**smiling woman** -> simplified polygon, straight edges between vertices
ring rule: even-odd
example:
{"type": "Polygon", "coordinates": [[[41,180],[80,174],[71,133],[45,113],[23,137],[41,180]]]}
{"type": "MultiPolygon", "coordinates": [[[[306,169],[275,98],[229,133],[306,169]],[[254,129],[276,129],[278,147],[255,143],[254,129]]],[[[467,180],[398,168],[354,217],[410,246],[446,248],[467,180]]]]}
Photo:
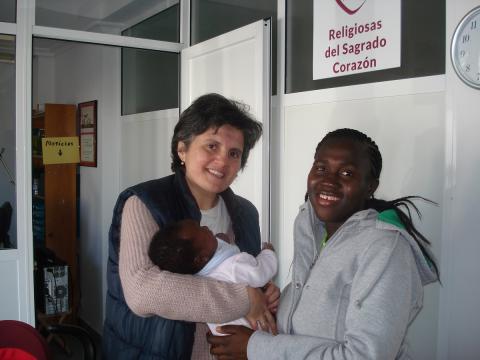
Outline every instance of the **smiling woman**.
{"type": "Polygon", "coordinates": [[[277,316],[279,335],[274,336],[265,332],[237,326],[223,326],[221,331],[232,336],[207,336],[212,353],[220,359],[280,359],[299,360],[315,358],[320,359],[410,359],[405,338],[407,329],[422,307],[423,287],[438,280],[437,266],[428,249],[429,242],[416,230],[409,215],[400,210],[399,206],[413,205],[409,197],[388,201],[375,199],[373,195],[378,185],[382,164],[382,158],[376,143],[363,133],[352,129],[339,129],[326,135],[317,147],[314,162],[308,177],[308,199],[302,206],[295,222],[294,235],[294,261],[292,267],[292,281],[283,291],[277,316]]]}
{"type": "Polygon", "coordinates": [[[133,186],[121,193],[116,204],[110,232],[108,273],[107,314],[104,327],[104,355],[106,359],[157,358],[208,358],[209,351],[205,336],[207,322],[221,323],[248,315],[252,321],[266,322],[266,317],[273,322],[268,305],[274,310],[278,302],[279,290],[273,284],[269,285],[263,294],[261,290],[247,287],[243,284],[229,284],[205,278],[176,274],[155,267],[147,255],[152,237],[160,229],[174,222],[185,219],[192,219],[209,228],[215,234],[227,234],[241,250],[255,256],[260,252],[260,237],[258,212],[249,201],[233,193],[230,187],[238,172],[245,165],[250,151],[262,134],[262,125],[250,117],[243,105],[217,94],[207,94],[198,98],[182,113],[174,131],[171,144],[171,154],[173,175],[133,186]]]}

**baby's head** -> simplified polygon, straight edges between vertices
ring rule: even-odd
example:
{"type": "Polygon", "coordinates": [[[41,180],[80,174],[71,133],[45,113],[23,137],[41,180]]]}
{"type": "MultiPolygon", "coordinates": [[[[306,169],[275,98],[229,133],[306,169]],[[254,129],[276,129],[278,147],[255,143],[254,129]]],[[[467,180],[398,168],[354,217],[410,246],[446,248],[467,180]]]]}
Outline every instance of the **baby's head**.
{"type": "Polygon", "coordinates": [[[169,224],[156,232],[152,239],[149,249],[149,256],[151,261],[161,269],[176,273],[185,274],[194,274],[201,270],[213,256],[217,248],[217,240],[211,231],[206,227],[201,227],[197,221],[189,219],[185,219],[174,223],[169,224]]]}

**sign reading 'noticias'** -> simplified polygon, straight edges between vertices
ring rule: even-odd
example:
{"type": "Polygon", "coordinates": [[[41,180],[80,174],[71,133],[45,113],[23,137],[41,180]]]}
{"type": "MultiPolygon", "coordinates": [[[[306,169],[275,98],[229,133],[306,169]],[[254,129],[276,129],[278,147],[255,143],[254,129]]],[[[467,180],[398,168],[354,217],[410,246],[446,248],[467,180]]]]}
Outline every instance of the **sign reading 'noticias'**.
{"type": "Polygon", "coordinates": [[[43,161],[44,165],[52,164],[79,163],[79,142],[78,137],[47,137],[42,139],[42,145],[43,161]]]}

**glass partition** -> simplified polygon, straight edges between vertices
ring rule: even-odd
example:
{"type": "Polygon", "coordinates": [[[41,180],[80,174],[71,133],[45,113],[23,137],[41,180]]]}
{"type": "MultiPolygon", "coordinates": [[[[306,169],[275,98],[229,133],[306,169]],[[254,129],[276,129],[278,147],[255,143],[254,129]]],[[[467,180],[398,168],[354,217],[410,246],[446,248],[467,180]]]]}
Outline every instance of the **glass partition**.
{"type": "Polygon", "coordinates": [[[171,9],[167,14],[171,17],[176,17],[175,21],[179,22],[179,0],[150,1],[142,0],[129,0],[119,1],[97,0],[69,1],[36,0],[35,19],[36,25],[68,29],[129,36],[169,41],[161,36],[166,29],[155,19],[156,15],[167,9],[171,9]],[[130,32],[124,30],[143,22],[143,26],[137,27],[138,31],[130,32]],[[153,31],[157,34],[152,36],[153,31]]]}
{"type": "Polygon", "coordinates": [[[124,48],[122,51],[122,115],[127,115],[145,112],[175,108],[179,108],[179,65],[180,57],[178,53],[174,53],[124,48]]]}
{"type": "Polygon", "coordinates": [[[16,170],[15,166],[16,156],[16,145],[15,141],[16,137],[15,106],[15,37],[11,35],[6,35],[0,34],[0,248],[17,248],[16,213],[16,170]]]}
{"type": "Polygon", "coordinates": [[[445,70],[445,29],[446,7],[445,0],[405,0],[401,2],[402,19],[401,26],[401,67],[319,80],[313,80],[313,0],[286,0],[287,11],[286,18],[286,93],[290,93],[358,84],[444,74],[445,70]]]}
{"type": "Polygon", "coordinates": [[[16,21],[16,1],[14,0],[1,0],[0,3],[0,22],[4,22],[15,23],[16,21]]]}
{"type": "MultiPolygon", "coordinates": [[[[159,51],[152,51],[128,48],[122,48],[122,115],[126,115],[175,108],[179,107],[179,54],[159,51]]],[[[133,26],[123,31],[121,35],[138,37],[171,42],[180,42],[180,5],[176,4],[133,26]]]]}
{"type": "Polygon", "coordinates": [[[123,31],[121,35],[171,42],[180,42],[180,8],[179,4],[176,4],[129,28],[123,31]]]}

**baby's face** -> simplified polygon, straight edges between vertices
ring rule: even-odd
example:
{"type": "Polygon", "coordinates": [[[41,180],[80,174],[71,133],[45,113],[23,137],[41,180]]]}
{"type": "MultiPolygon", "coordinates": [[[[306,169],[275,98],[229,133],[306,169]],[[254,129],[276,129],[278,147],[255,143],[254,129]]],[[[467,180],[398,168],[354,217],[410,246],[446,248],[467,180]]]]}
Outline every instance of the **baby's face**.
{"type": "Polygon", "coordinates": [[[200,226],[198,222],[194,220],[188,219],[182,221],[182,237],[187,238],[192,238],[193,246],[199,256],[205,258],[205,264],[212,258],[217,248],[218,244],[214,234],[210,231],[208,227],[204,226],[200,226]]]}

